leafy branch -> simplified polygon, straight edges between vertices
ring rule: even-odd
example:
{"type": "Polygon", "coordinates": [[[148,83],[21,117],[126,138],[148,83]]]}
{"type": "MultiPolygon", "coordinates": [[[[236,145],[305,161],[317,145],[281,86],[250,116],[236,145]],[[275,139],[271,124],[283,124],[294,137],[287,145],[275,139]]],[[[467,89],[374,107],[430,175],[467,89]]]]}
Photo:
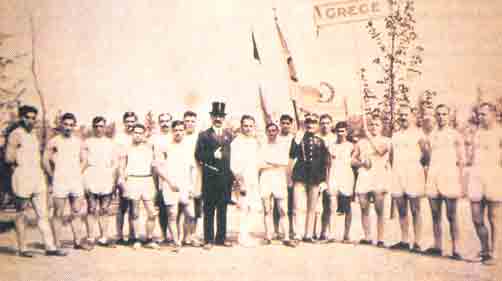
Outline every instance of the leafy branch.
{"type": "MultiPolygon", "coordinates": [[[[371,89],[363,67],[361,70],[361,81],[363,85],[363,101],[366,105],[366,110],[365,114],[372,115],[379,114],[384,122],[384,126],[388,135],[392,135],[395,127],[395,122],[398,109],[404,106],[411,106],[410,101],[410,83],[412,79],[422,74],[420,68],[423,62],[422,56],[424,48],[417,43],[418,35],[415,28],[416,22],[414,17],[415,9],[413,0],[388,0],[392,11],[383,20],[384,26],[384,30],[380,30],[372,20],[367,23],[366,28],[371,39],[375,42],[380,54],[379,56],[373,59],[372,63],[378,66],[382,73],[382,77],[374,82],[384,87],[382,97],[378,97],[371,89]]],[[[432,103],[432,97],[437,94],[431,90],[424,93],[424,105],[428,105],[432,103]]]]}

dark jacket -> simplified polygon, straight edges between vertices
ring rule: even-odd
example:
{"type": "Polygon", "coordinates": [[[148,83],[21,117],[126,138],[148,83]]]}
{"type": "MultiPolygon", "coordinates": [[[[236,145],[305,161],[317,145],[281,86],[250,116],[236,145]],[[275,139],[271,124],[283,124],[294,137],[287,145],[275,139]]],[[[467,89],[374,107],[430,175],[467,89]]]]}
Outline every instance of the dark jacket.
{"type": "Polygon", "coordinates": [[[295,139],[292,140],[289,155],[291,159],[295,159],[297,160],[293,168],[292,175],[293,182],[301,182],[310,185],[316,185],[327,180],[327,169],[330,164],[329,152],[323,140],[319,137],[310,133],[305,133],[300,143],[296,143],[295,139]]]}
{"type": "Polygon", "coordinates": [[[231,189],[233,181],[233,176],[230,169],[230,144],[233,140],[233,136],[231,132],[224,129],[221,137],[217,137],[212,127],[199,134],[196,146],[195,155],[196,160],[201,164],[203,170],[202,185],[202,193],[203,199],[207,202],[213,202],[221,200],[229,201],[231,196],[231,189]],[[215,151],[221,146],[222,155],[222,159],[216,159],[214,156],[215,151]]]}

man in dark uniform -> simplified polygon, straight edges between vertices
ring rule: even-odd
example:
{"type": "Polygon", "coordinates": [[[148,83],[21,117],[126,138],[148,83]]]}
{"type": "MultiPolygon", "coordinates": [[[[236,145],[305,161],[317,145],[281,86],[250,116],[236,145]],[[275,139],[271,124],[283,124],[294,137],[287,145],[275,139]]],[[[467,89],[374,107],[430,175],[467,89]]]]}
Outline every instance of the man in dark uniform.
{"type": "Polygon", "coordinates": [[[232,134],[229,130],[224,130],[223,123],[226,115],[225,110],[225,104],[220,102],[213,102],[210,114],[212,123],[212,127],[204,131],[199,134],[196,146],[195,155],[196,160],[201,164],[203,170],[202,189],[202,197],[204,204],[203,210],[204,216],[203,227],[204,225],[204,240],[205,244],[204,248],[208,250],[215,244],[229,247],[233,245],[226,239],[227,206],[231,197],[231,189],[233,178],[230,168],[230,144],[233,138],[232,134]],[[214,226],[215,212],[217,212],[216,221],[217,225],[216,236],[214,232],[214,226]]]}
{"type": "Polygon", "coordinates": [[[330,163],[328,148],[320,137],[316,135],[319,128],[319,119],[317,115],[313,114],[308,114],[305,119],[305,132],[298,132],[291,144],[290,151],[290,168],[293,185],[293,201],[292,212],[293,232],[297,232],[297,215],[299,194],[304,190],[307,195],[307,210],[305,226],[305,231],[303,241],[312,243],[313,227],[314,217],[321,184],[326,184],[327,178],[327,173],[330,163]]]}

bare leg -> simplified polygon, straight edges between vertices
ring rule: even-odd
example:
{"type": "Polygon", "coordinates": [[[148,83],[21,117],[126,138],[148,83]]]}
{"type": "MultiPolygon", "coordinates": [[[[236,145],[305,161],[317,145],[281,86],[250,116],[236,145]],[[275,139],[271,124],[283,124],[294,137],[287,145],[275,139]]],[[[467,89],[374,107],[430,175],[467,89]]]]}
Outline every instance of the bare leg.
{"type": "Polygon", "coordinates": [[[25,213],[28,203],[28,199],[16,198],[16,207],[17,211],[15,219],[15,225],[16,235],[18,247],[18,251],[21,253],[25,251],[26,251],[26,217],[25,213]]]}
{"type": "Polygon", "coordinates": [[[83,233],[85,218],[85,212],[83,206],[84,197],[74,197],[70,199],[70,206],[72,214],[71,224],[74,240],[75,245],[80,245],[82,242],[84,237],[83,233]]]}
{"type": "Polygon", "coordinates": [[[129,209],[129,215],[132,220],[132,224],[134,229],[135,229],[135,235],[134,237],[130,237],[130,239],[139,240],[139,230],[141,226],[140,223],[140,199],[136,200],[130,200],[129,209]]]}
{"type": "Polygon", "coordinates": [[[296,238],[298,234],[297,232],[298,224],[298,207],[300,192],[302,192],[303,191],[305,187],[303,183],[298,182],[296,183],[295,183],[291,191],[292,195],[291,205],[291,233],[294,238],[296,238]]]}
{"type": "Polygon", "coordinates": [[[485,204],[482,200],[478,202],[471,202],[471,210],[472,220],[479,240],[481,245],[481,255],[485,255],[490,253],[489,242],[489,237],[488,230],[484,222],[484,216],[485,204]]]}
{"type": "Polygon", "coordinates": [[[374,206],[377,217],[377,240],[383,242],[384,236],[384,225],[385,221],[384,218],[385,198],[385,193],[376,193],[375,195],[375,199],[374,206]]]}
{"type": "Polygon", "coordinates": [[[369,241],[370,239],[371,225],[370,226],[369,210],[370,204],[368,198],[368,193],[364,193],[366,194],[359,194],[358,196],[360,205],[361,213],[361,223],[363,230],[364,234],[364,238],[363,240],[369,241]]]}
{"type": "MultiPolygon", "coordinates": [[[[123,240],[124,238],[123,230],[124,226],[126,213],[129,211],[129,214],[131,213],[129,209],[132,208],[131,207],[131,200],[128,199],[120,195],[119,202],[119,208],[118,213],[116,217],[117,229],[117,237],[119,240],[123,240]]],[[[130,238],[134,238],[131,234],[129,232],[130,238]]],[[[131,215],[128,217],[131,218],[131,215]]]]}
{"type": "Polygon", "coordinates": [[[86,219],[87,231],[87,239],[93,243],[97,242],[96,241],[95,232],[94,227],[96,224],[99,218],[97,217],[99,216],[98,209],[98,199],[97,195],[92,194],[88,194],[87,198],[88,210],[88,214],[86,219]]]}
{"type": "Polygon", "coordinates": [[[449,223],[450,233],[452,241],[452,250],[453,254],[457,254],[457,246],[459,238],[459,231],[457,213],[457,199],[446,199],[446,206],[447,218],[449,223]]]}
{"type": "MultiPolygon", "coordinates": [[[[272,237],[271,232],[271,226],[272,224],[270,216],[271,211],[272,207],[271,206],[271,201],[275,199],[273,199],[269,197],[265,197],[261,199],[263,204],[264,222],[265,238],[265,239],[270,241],[272,237]]],[[[274,205],[277,205],[277,201],[276,201],[274,205]]],[[[275,221],[274,224],[275,226],[275,221]]]]}
{"type": "Polygon", "coordinates": [[[168,221],[167,224],[167,229],[171,236],[175,244],[176,245],[180,245],[179,236],[179,232],[177,228],[176,220],[177,212],[177,208],[176,204],[174,204],[166,206],[166,212],[168,221]]]}
{"type": "Polygon", "coordinates": [[[182,204],[178,203],[178,211],[176,215],[176,226],[178,230],[179,239],[180,239],[183,241],[185,241],[186,236],[185,229],[185,225],[183,221],[182,223],[182,218],[184,221],[184,218],[181,205],[182,204]],[[182,237],[184,238],[181,238],[182,237]]]}
{"type": "Polygon", "coordinates": [[[193,236],[195,233],[195,215],[193,207],[191,204],[186,204],[182,203],[184,204],[180,204],[180,210],[183,214],[184,220],[184,236],[185,242],[190,243],[194,246],[193,236]]]}
{"type": "Polygon", "coordinates": [[[432,219],[433,227],[434,244],[433,248],[442,250],[442,227],[441,223],[442,215],[442,199],[429,198],[429,203],[430,203],[432,219]]]}
{"type": "Polygon", "coordinates": [[[68,199],[64,198],[54,198],[54,214],[52,220],[55,244],[57,248],[61,248],[61,241],[60,241],[62,234],[62,223],[66,201],[68,199]]]}
{"type": "Polygon", "coordinates": [[[284,199],[280,198],[276,198],[275,201],[275,203],[277,206],[279,214],[279,222],[280,228],[282,232],[284,235],[283,241],[287,241],[292,238],[288,236],[290,235],[289,234],[287,230],[286,217],[286,209],[284,199]]]}
{"type": "Polygon", "coordinates": [[[112,199],[111,195],[106,195],[101,198],[100,207],[99,218],[99,222],[101,229],[101,235],[103,240],[108,242],[110,240],[111,236],[110,232],[111,214],[111,203],[112,199]]]}
{"type": "MultiPolygon", "coordinates": [[[[350,240],[350,231],[352,219],[352,215],[350,202],[349,201],[347,210],[345,210],[344,230],[343,240],[350,240]]],[[[348,200],[350,200],[349,198],[348,200]]]]}
{"type": "Polygon", "coordinates": [[[305,233],[304,237],[307,238],[311,238],[314,233],[314,220],[316,208],[319,196],[319,186],[310,186],[307,191],[307,211],[305,227],[305,233]]]}
{"type": "Polygon", "coordinates": [[[420,205],[421,199],[419,198],[411,198],[409,199],[410,203],[410,208],[412,216],[414,229],[414,245],[420,245],[422,233],[422,224],[421,207],[421,203],[420,205]]]}
{"type": "Polygon", "coordinates": [[[327,190],[323,192],[323,196],[322,200],[323,204],[322,219],[322,224],[321,235],[319,236],[326,238],[326,239],[331,238],[332,232],[332,215],[334,208],[333,209],[334,202],[332,193],[328,190],[327,190]]]}
{"type": "Polygon", "coordinates": [[[157,211],[155,208],[155,204],[153,200],[144,200],[143,198],[143,202],[147,215],[147,216],[145,224],[146,236],[147,241],[151,241],[153,237],[153,233],[155,229],[156,220],[157,216],[157,211]]]}
{"type": "Polygon", "coordinates": [[[51,228],[49,222],[48,214],[47,201],[47,192],[35,195],[32,198],[32,205],[37,217],[38,223],[38,227],[40,231],[46,251],[52,251],[56,250],[56,245],[55,247],[51,228]]]}
{"type": "Polygon", "coordinates": [[[409,230],[408,209],[408,204],[407,199],[406,199],[403,196],[394,198],[398,210],[400,227],[401,229],[401,241],[405,243],[407,243],[409,239],[409,230]]]}
{"type": "Polygon", "coordinates": [[[280,233],[280,229],[279,222],[280,216],[279,211],[277,205],[277,201],[274,197],[272,200],[273,200],[272,204],[273,206],[272,213],[273,221],[274,233],[277,235],[281,234],[280,233]]]}
{"type": "Polygon", "coordinates": [[[499,251],[498,244],[499,240],[496,240],[500,238],[498,235],[500,235],[499,231],[499,227],[496,223],[500,223],[501,215],[501,208],[502,204],[499,202],[493,202],[489,201],[487,202],[488,210],[488,220],[490,224],[491,243],[490,252],[491,255],[498,255],[499,251]]]}

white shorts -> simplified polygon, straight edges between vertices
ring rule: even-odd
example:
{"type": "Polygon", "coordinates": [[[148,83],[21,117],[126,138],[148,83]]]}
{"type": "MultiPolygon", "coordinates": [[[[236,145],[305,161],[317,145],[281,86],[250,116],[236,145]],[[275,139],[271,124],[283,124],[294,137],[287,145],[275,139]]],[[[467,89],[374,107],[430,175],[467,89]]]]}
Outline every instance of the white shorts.
{"type": "Polygon", "coordinates": [[[442,197],[449,198],[453,199],[462,197],[463,191],[462,193],[461,177],[460,173],[458,169],[455,165],[450,164],[449,167],[445,165],[441,166],[434,165],[429,168],[428,178],[426,185],[426,193],[428,197],[433,198],[442,197]]]}
{"type": "Polygon", "coordinates": [[[37,169],[26,166],[18,166],[14,171],[12,178],[12,188],[15,195],[22,198],[29,198],[33,196],[31,195],[47,192],[47,185],[44,174],[41,169],[37,169]]]}
{"type": "Polygon", "coordinates": [[[124,194],[123,196],[129,199],[134,200],[154,200],[156,195],[156,191],[154,183],[152,176],[146,177],[138,177],[128,176],[126,182],[124,186],[124,194]]]}
{"type": "Polygon", "coordinates": [[[392,180],[391,193],[392,197],[400,197],[406,195],[410,197],[420,197],[424,196],[425,192],[425,176],[423,167],[419,164],[415,164],[413,165],[407,164],[399,166],[400,164],[394,162],[394,166],[392,170],[392,180]]]}
{"type": "Polygon", "coordinates": [[[193,200],[189,197],[189,193],[184,191],[173,191],[170,187],[165,184],[162,189],[162,194],[164,202],[164,205],[168,206],[172,205],[176,205],[179,203],[185,204],[189,204],[193,200]]]}
{"type": "Polygon", "coordinates": [[[246,191],[246,196],[239,195],[239,198],[238,203],[241,207],[242,208],[248,208],[252,210],[253,211],[259,211],[261,210],[263,206],[262,205],[261,196],[258,184],[253,184],[243,187],[244,188],[242,189],[246,191]]]}
{"type": "Polygon", "coordinates": [[[390,174],[387,170],[377,171],[373,169],[367,170],[362,167],[359,171],[358,177],[356,183],[356,194],[364,194],[372,192],[383,193],[387,192],[387,189],[389,184],[389,180],[390,174]]]}
{"type": "Polygon", "coordinates": [[[202,192],[202,169],[200,165],[197,165],[195,169],[195,183],[193,189],[193,193],[195,197],[197,197],[201,196],[202,192]]]}
{"type": "Polygon", "coordinates": [[[367,170],[363,168],[360,168],[356,182],[356,188],[355,190],[357,194],[363,194],[368,193],[373,191],[373,178],[370,172],[370,171],[367,170]]]}
{"type": "Polygon", "coordinates": [[[271,196],[271,194],[275,198],[282,199],[286,198],[287,194],[287,177],[286,173],[284,169],[276,169],[270,170],[263,171],[260,177],[260,187],[261,191],[260,194],[262,198],[267,198],[271,196]]]}
{"type": "Polygon", "coordinates": [[[468,182],[467,184],[468,188],[468,195],[470,200],[474,202],[478,202],[484,199],[494,202],[502,202],[502,170],[499,166],[492,169],[481,170],[481,168],[476,167],[472,167],[469,172],[471,173],[467,176],[468,182]]]}
{"type": "Polygon", "coordinates": [[[91,166],[86,169],[83,176],[84,186],[85,190],[95,194],[103,195],[104,194],[108,194],[112,193],[113,189],[114,181],[114,171],[112,168],[91,166]]]}
{"type": "Polygon", "coordinates": [[[52,189],[52,193],[53,197],[58,198],[66,198],[70,196],[73,197],[79,197],[84,195],[84,189],[83,184],[75,184],[68,186],[60,185],[56,185],[54,184],[52,189]]]}
{"type": "Polygon", "coordinates": [[[333,176],[330,180],[330,185],[332,193],[335,194],[338,192],[342,193],[344,195],[348,196],[352,196],[353,192],[354,184],[354,174],[352,168],[346,168],[341,170],[337,170],[335,166],[335,172],[334,170],[333,176]]]}

